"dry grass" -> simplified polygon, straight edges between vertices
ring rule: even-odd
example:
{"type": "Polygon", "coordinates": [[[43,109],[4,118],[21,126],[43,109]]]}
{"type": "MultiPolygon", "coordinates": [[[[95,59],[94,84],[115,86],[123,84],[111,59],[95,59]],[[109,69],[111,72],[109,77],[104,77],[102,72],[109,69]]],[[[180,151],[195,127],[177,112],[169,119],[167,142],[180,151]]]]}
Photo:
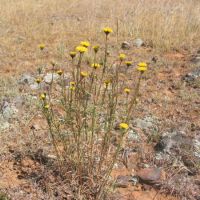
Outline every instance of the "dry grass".
{"type": "Polygon", "coordinates": [[[35,51],[37,44],[43,42],[48,44],[51,54],[51,49],[58,49],[56,57],[64,53],[63,48],[66,44],[69,49],[79,41],[85,39],[101,41],[102,38],[98,38],[101,27],[108,25],[114,29],[113,40],[116,40],[117,20],[119,27],[119,41],[128,40],[132,40],[137,37],[144,39],[149,44],[159,50],[167,50],[175,48],[191,48],[199,45],[200,29],[200,2],[197,0],[181,0],[177,1],[171,0],[133,0],[119,1],[103,0],[99,1],[89,0],[76,1],[68,0],[36,0],[0,0],[0,51],[1,65],[5,67],[11,66],[16,69],[19,65],[18,61],[21,59],[33,61],[36,58],[35,51]]]}

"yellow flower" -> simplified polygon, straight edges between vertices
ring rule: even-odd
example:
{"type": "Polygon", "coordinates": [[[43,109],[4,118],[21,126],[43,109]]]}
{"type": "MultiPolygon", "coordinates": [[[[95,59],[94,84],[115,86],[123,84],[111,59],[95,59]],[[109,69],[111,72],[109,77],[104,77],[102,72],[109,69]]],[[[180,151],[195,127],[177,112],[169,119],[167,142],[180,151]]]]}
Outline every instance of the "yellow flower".
{"type": "Polygon", "coordinates": [[[86,48],[90,46],[90,43],[87,41],[83,41],[80,43],[83,47],[87,47],[86,48]]]}
{"type": "Polygon", "coordinates": [[[124,91],[127,95],[128,94],[130,93],[130,89],[126,88],[125,87],[124,91]]]}
{"type": "Polygon", "coordinates": [[[60,77],[63,73],[63,72],[61,69],[57,71],[57,73],[60,77]]]}
{"type": "Polygon", "coordinates": [[[45,48],[45,44],[40,44],[37,46],[41,49],[39,50],[43,50],[45,48]]]}
{"type": "Polygon", "coordinates": [[[127,130],[129,127],[129,125],[125,123],[120,123],[119,127],[121,128],[119,129],[127,130]]]}
{"type": "Polygon", "coordinates": [[[74,86],[70,86],[69,88],[72,92],[73,90],[74,92],[75,88],[74,86]]]}
{"type": "Polygon", "coordinates": [[[91,66],[95,69],[100,68],[100,64],[97,63],[93,63],[91,66]]]}
{"type": "Polygon", "coordinates": [[[88,76],[88,73],[86,72],[81,72],[80,74],[82,78],[83,76],[83,78],[88,76]]]}
{"type": "Polygon", "coordinates": [[[147,69],[147,63],[143,62],[139,62],[141,63],[138,63],[138,67],[146,67],[147,69]]]}
{"type": "Polygon", "coordinates": [[[48,105],[50,104],[45,104],[44,107],[47,111],[48,110],[50,106],[48,105]]]}
{"type": "Polygon", "coordinates": [[[46,98],[46,93],[42,93],[40,96],[41,101],[42,100],[45,100],[46,98]]]}
{"type": "Polygon", "coordinates": [[[78,46],[76,47],[76,51],[77,51],[81,53],[83,53],[87,51],[87,48],[82,46],[78,46]]]}
{"type": "Polygon", "coordinates": [[[42,80],[41,78],[38,78],[34,81],[37,81],[35,82],[39,84],[43,81],[42,80]]]}
{"type": "Polygon", "coordinates": [[[125,59],[126,57],[126,55],[122,53],[118,55],[120,56],[119,57],[121,61],[125,59]]]}
{"type": "Polygon", "coordinates": [[[76,56],[76,52],[73,51],[68,54],[70,55],[72,59],[76,56]]]}
{"type": "Polygon", "coordinates": [[[75,82],[70,82],[70,86],[75,86],[75,82]]]}
{"type": "Polygon", "coordinates": [[[107,27],[105,27],[104,29],[103,27],[103,32],[107,35],[110,33],[114,32],[113,31],[111,28],[107,27]]]}
{"type": "Polygon", "coordinates": [[[125,63],[127,67],[131,66],[132,64],[132,62],[130,61],[126,61],[125,63]]]}
{"type": "Polygon", "coordinates": [[[95,45],[97,46],[93,46],[93,49],[95,53],[97,53],[99,49],[99,45],[95,45]]]}
{"type": "Polygon", "coordinates": [[[104,83],[105,88],[107,88],[111,81],[109,80],[105,80],[104,83]]]}
{"type": "Polygon", "coordinates": [[[139,67],[136,69],[142,73],[146,71],[147,69],[147,67],[139,67]]]}

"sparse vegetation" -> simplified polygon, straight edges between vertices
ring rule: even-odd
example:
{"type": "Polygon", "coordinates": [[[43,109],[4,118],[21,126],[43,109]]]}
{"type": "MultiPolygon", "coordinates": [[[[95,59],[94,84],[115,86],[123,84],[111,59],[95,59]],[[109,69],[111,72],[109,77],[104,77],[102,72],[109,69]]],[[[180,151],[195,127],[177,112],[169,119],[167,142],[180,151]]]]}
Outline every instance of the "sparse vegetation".
{"type": "MultiPolygon", "coordinates": [[[[115,68],[110,64],[114,61],[108,61],[108,57],[107,52],[110,33],[113,32],[111,28],[104,28],[105,37],[105,41],[103,65],[99,65],[99,53],[99,47],[93,46],[93,63],[88,67],[84,66],[83,60],[85,53],[90,50],[90,43],[87,41],[83,41],[75,48],[77,52],[71,52],[70,55],[72,59],[70,69],[72,78],[68,84],[65,84],[66,80],[65,68],[59,68],[54,62],[52,65],[52,79],[47,90],[40,94],[41,109],[48,125],[52,143],[54,148],[61,174],[67,180],[69,185],[72,182],[79,187],[74,189],[74,199],[105,199],[110,176],[119,154],[123,147],[129,124],[133,110],[138,101],[139,88],[144,73],[147,69],[147,64],[143,62],[139,63],[137,68],[138,72],[138,80],[132,84],[133,91],[127,88],[127,84],[119,76],[119,72],[123,70],[124,77],[128,76],[126,68],[126,55],[121,53],[117,59],[115,68]],[[59,77],[57,81],[53,79],[56,72],[59,77]],[[112,143],[113,137],[117,137],[116,144],[112,143]],[[126,97],[126,101],[122,100],[126,97]],[[119,130],[114,133],[117,128],[119,130]]],[[[43,78],[44,74],[39,73],[35,81],[42,89],[43,78]]],[[[45,45],[39,45],[40,50],[44,51],[45,45]]]]}

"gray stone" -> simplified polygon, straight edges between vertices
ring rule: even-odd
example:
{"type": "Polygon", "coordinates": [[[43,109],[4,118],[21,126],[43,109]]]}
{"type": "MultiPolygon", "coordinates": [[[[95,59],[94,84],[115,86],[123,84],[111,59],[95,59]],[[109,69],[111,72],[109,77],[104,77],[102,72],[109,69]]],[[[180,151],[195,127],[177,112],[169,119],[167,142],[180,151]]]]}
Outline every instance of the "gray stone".
{"type": "Polygon", "coordinates": [[[126,175],[127,176],[119,175],[116,180],[115,185],[117,187],[123,188],[127,188],[130,184],[134,184],[135,185],[138,181],[137,177],[130,176],[126,175]]]}
{"type": "Polygon", "coordinates": [[[133,45],[137,47],[141,47],[144,46],[144,41],[142,39],[138,38],[133,41],[133,45]]]}
{"type": "Polygon", "coordinates": [[[58,80],[60,76],[58,74],[54,73],[47,73],[44,77],[45,84],[46,83],[50,84],[52,82],[52,78],[53,76],[53,81],[54,81],[58,80]]]}
{"type": "Polygon", "coordinates": [[[130,176],[125,176],[119,175],[116,180],[115,185],[117,187],[123,188],[127,188],[129,184],[129,182],[131,178],[130,176]]]}
{"type": "Polygon", "coordinates": [[[132,142],[133,141],[137,142],[140,141],[140,136],[137,134],[138,133],[133,130],[130,130],[127,135],[127,137],[128,141],[132,142]]]}
{"type": "Polygon", "coordinates": [[[198,54],[194,56],[193,57],[190,61],[194,64],[196,65],[200,65],[200,54],[198,54]]]}
{"type": "Polygon", "coordinates": [[[189,137],[185,134],[181,132],[177,132],[175,131],[173,132],[167,132],[163,133],[159,141],[156,145],[155,147],[156,151],[160,151],[171,154],[175,152],[176,152],[175,149],[180,148],[188,149],[188,150],[192,148],[192,138],[189,137]]]}
{"type": "Polygon", "coordinates": [[[183,77],[183,80],[189,83],[194,81],[199,78],[200,78],[200,65],[198,68],[187,74],[183,77]]]}
{"type": "Polygon", "coordinates": [[[131,46],[129,42],[125,41],[121,44],[121,49],[126,50],[130,49],[131,46]]]}
{"type": "Polygon", "coordinates": [[[18,117],[17,116],[18,110],[15,106],[15,105],[10,104],[7,102],[6,101],[2,107],[2,114],[4,118],[4,119],[8,120],[14,118],[18,117]]]}
{"type": "Polygon", "coordinates": [[[144,117],[143,119],[139,119],[139,118],[134,121],[135,122],[137,127],[143,129],[143,130],[147,130],[154,127],[156,122],[156,118],[155,120],[154,117],[148,116],[144,117]]]}
{"type": "Polygon", "coordinates": [[[29,74],[24,74],[19,78],[18,83],[21,84],[28,84],[29,85],[34,83],[35,81],[34,77],[29,74]]]}

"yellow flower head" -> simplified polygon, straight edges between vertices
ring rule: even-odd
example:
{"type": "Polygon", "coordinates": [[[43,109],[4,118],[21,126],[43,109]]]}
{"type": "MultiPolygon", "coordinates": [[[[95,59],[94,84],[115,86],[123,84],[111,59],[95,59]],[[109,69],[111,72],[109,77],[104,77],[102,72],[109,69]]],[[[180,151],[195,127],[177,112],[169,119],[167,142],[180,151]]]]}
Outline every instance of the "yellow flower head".
{"type": "Polygon", "coordinates": [[[37,84],[39,84],[43,81],[42,80],[40,77],[35,80],[37,84]]]}
{"type": "Polygon", "coordinates": [[[99,49],[99,45],[95,45],[97,46],[93,46],[93,49],[95,53],[97,53],[99,49]]]}
{"type": "Polygon", "coordinates": [[[111,82],[110,80],[105,80],[104,83],[105,88],[107,88],[111,82]]]}
{"type": "Polygon", "coordinates": [[[113,32],[114,31],[110,28],[108,27],[104,27],[106,28],[103,28],[103,32],[107,35],[113,32]]]}
{"type": "Polygon", "coordinates": [[[48,105],[50,104],[45,104],[44,107],[47,111],[48,110],[50,106],[48,105]]]}
{"type": "Polygon", "coordinates": [[[141,63],[138,63],[138,67],[146,67],[146,69],[148,65],[146,64],[148,63],[143,62],[139,62],[141,63]]]}
{"type": "Polygon", "coordinates": [[[139,67],[136,69],[142,73],[146,71],[147,69],[147,67],[139,67]]]}
{"type": "Polygon", "coordinates": [[[89,48],[90,44],[88,41],[81,41],[80,45],[82,45],[82,46],[87,48],[88,46],[89,48]]]}
{"type": "Polygon", "coordinates": [[[126,130],[129,128],[129,125],[125,123],[120,123],[119,127],[121,128],[119,129],[126,130]]]}
{"type": "Polygon", "coordinates": [[[126,61],[125,63],[127,67],[131,66],[132,64],[132,62],[130,61],[126,61]]]}
{"type": "Polygon", "coordinates": [[[57,71],[57,73],[60,77],[63,73],[63,72],[61,69],[57,71]]]}
{"type": "Polygon", "coordinates": [[[120,55],[119,53],[119,58],[121,61],[125,59],[126,57],[126,55],[122,53],[120,55]]]}
{"type": "Polygon", "coordinates": [[[77,83],[73,82],[70,82],[70,87],[68,88],[72,91],[76,90],[75,89],[75,84],[77,83]]]}
{"type": "Polygon", "coordinates": [[[127,95],[128,94],[130,93],[130,89],[129,88],[125,88],[124,91],[127,95]]]}
{"type": "Polygon", "coordinates": [[[95,69],[96,69],[100,68],[100,64],[96,63],[93,63],[91,66],[95,69]]]}
{"type": "Polygon", "coordinates": [[[70,86],[74,86],[73,87],[75,86],[75,82],[70,82],[70,86]]]}
{"type": "Polygon", "coordinates": [[[40,50],[43,50],[45,48],[45,44],[39,44],[38,46],[40,50]]]}
{"type": "Polygon", "coordinates": [[[75,86],[71,86],[68,88],[72,91],[76,90],[75,89],[75,86]]]}
{"type": "Polygon", "coordinates": [[[81,53],[87,52],[87,48],[83,46],[77,46],[76,48],[76,52],[77,50],[80,54],[81,53]]]}
{"type": "Polygon", "coordinates": [[[88,73],[86,72],[81,72],[80,74],[82,78],[83,76],[83,78],[88,76],[88,73]]]}
{"type": "Polygon", "coordinates": [[[70,55],[72,59],[76,56],[76,52],[74,51],[70,52],[69,55],[70,55]]]}
{"type": "Polygon", "coordinates": [[[42,93],[40,96],[41,101],[42,100],[45,100],[46,98],[46,93],[42,93]]]}

